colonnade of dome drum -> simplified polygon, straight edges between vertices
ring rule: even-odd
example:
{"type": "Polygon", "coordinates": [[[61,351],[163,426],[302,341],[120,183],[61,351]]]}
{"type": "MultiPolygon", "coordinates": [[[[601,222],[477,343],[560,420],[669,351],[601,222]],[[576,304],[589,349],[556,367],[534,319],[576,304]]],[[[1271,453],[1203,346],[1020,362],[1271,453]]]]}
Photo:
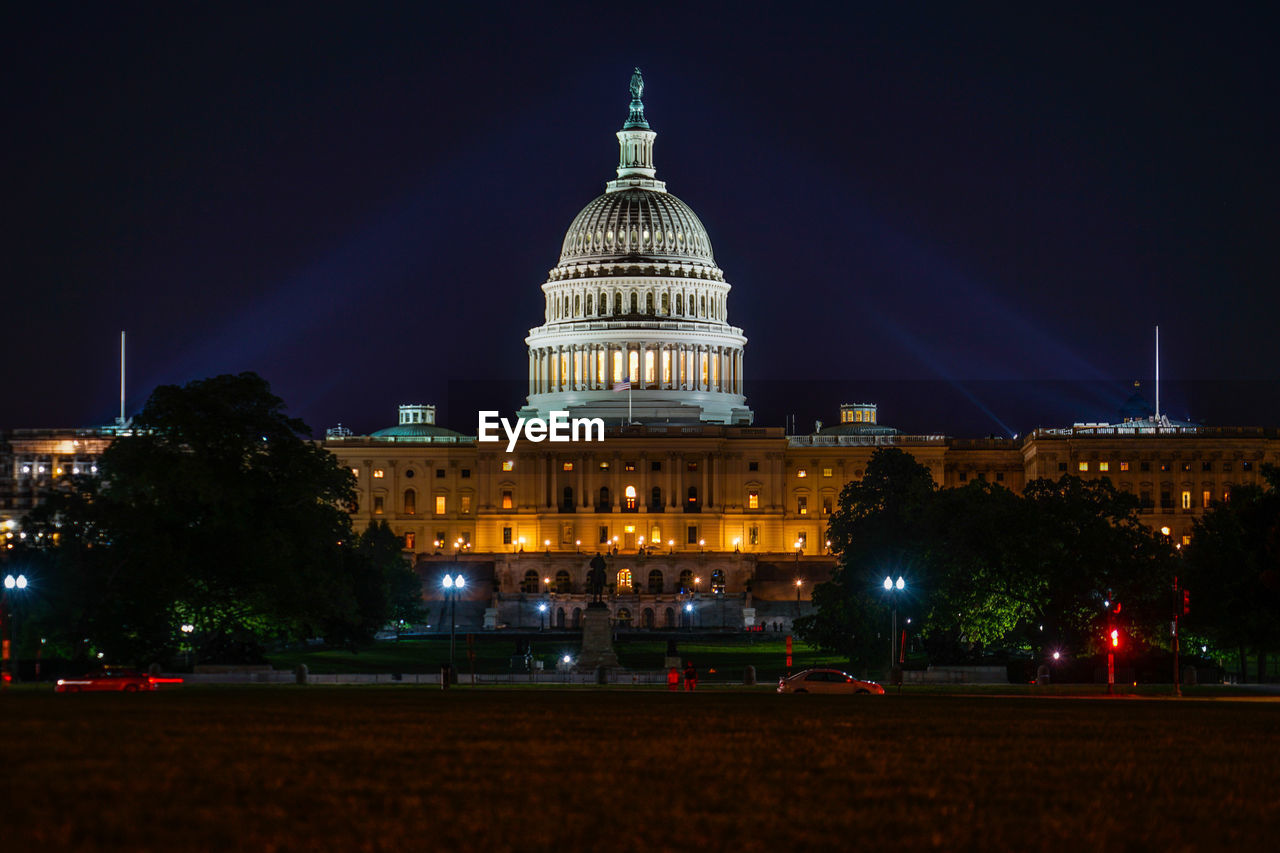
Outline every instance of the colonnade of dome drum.
{"type": "Polygon", "coordinates": [[[743,351],[741,347],[712,344],[655,342],[633,342],[568,344],[530,348],[530,394],[576,391],[610,390],[616,383],[628,378],[633,389],[677,390],[732,394],[742,394],[743,351]]]}

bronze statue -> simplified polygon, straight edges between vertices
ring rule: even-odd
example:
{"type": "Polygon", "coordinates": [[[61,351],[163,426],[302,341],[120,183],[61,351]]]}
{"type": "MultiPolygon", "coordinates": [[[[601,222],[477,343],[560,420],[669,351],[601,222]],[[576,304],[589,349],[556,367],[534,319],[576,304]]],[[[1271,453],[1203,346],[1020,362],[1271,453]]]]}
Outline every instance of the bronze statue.
{"type": "Polygon", "coordinates": [[[592,604],[603,604],[603,596],[606,580],[607,565],[601,554],[598,552],[589,564],[589,570],[587,575],[588,589],[592,597],[592,604]]]}
{"type": "Polygon", "coordinates": [[[630,90],[633,100],[640,100],[642,96],[644,84],[640,69],[637,66],[634,70],[630,83],[630,90]]]}

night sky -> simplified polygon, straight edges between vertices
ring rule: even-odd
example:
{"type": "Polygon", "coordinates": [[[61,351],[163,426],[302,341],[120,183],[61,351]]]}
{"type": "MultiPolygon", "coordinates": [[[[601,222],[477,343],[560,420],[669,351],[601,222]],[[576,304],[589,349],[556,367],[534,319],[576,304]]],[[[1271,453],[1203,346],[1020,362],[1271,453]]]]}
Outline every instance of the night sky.
{"type": "Polygon", "coordinates": [[[1138,378],[1152,397],[1153,326],[1161,325],[1163,410],[1216,425],[1280,425],[1280,263],[1277,259],[1279,31],[1263,4],[1245,8],[1026,4],[1004,9],[966,4],[255,4],[10,4],[4,13],[5,267],[1,427],[69,427],[109,423],[118,408],[118,332],[129,330],[128,410],[137,411],[155,385],[254,369],[317,432],[341,422],[361,432],[393,424],[398,402],[438,402],[444,423],[471,432],[478,406],[510,412],[524,402],[527,333],[543,316],[541,288],[571,220],[613,177],[632,66],[642,67],[659,177],[700,215],[730,284],[729,321],[745,330],[747,394],[759,424],[834,422],[840,401],[879,401],[882,422],[914,432],[977,436],[1112,418],[1138,378]]]}

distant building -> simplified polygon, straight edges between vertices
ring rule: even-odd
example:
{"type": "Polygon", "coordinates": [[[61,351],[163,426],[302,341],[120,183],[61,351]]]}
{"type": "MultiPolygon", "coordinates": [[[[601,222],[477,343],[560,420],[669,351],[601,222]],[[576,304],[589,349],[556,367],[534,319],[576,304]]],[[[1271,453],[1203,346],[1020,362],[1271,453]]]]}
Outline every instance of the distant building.
{"type": "MultiPolygon", "coordinates": [[[[520,415],[544,418],[557,409],[607,422],[604,442],[555,443],[520,440],[512,450],[436,424],[434,406],[405,403],[395,425],[363,436],[335,427],[322,443],[356,476],[359,500],[353,519],[358,530],[377,520],[390,524],[421,572],[433,624],[442,624],[441,577],[461,571],[468,580],[458,618],[473,628],[574,626],[585,608],[587,561],[598,551],[609,555],[608,606],[620,627],[788,628],[797,614],[809,611],[812,586],[828,578],[834,563],[825,540],[827,521],[845,484],[861,478],[875,449],[892,446],[910,452],[944,488],[984,479],[1018,492],[1035,477],[1105,477],[1140,499],[1144,522],[1177,544],[1189,541],[1193,522],[1237,485],[1257,483],[1263,462],[1280,463],[1280,430],[1206,427],[1157,417],[1139,396],[1130,400],[1119,422],[1039,430],[1018,439],[907,435],[883,423],[875,403],[840,404],[837,423],[795,436],[780,427],[755,426],[745,395],[745,334],[728,321],[729,285],[714,258],[706,229],[689,207],[666,191],[653,166],[654,133],[644,118],[637,74],[629,116],[618,136],[621,152],[617,177],[573,219],[543,290],[547,302],[542,323],[528,334],[528,402],[520,415]]],[[[0,521],[31,508],[37,489],[77,468],[90,469],[113,431],[14,431],[3,436],[0,521]]]]}

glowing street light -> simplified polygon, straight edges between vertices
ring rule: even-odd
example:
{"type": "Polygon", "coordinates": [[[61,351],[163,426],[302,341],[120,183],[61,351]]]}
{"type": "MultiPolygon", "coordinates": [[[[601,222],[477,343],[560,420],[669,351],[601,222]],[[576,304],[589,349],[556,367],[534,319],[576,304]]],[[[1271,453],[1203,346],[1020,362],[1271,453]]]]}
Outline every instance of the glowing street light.
{"type": "Polygon", "coordinates": [[[902,661],[902,651],[898,646],[898,635],[897,622],[899,593],[905,590],[905,580],[900,574],[895,581],[891,576],[886,576],[882,584],[885,591],[890,594],[893,602],[892,615],[892,629],[890,639],[890,673],[892,678],[897,679],[897,684],[901,686],[899,665],[902,661]]]}
{"type": "Polygon", "coordinates": [[[8,598],[10,592],[21,592],[27,588],[28,582],[24,574],[13,575],[8,573],[4,579],[4,591],[0,596],[0,637],[3,647],[3,656],[0,660],[0,683],[7,689],[8,684],[12,677],[10,671],[10,643],[6,631],[13,633],[9,623],[8,598]]]}
{"type": "Polygon", "coordinates": [[[454,664],[456,631],[456,602],[458,593],[465,587],[466,581],[461,572],[454,577],[447,573],[442,577],[442,586],[450,605],[450,677],[452,678],[454,664]]]}
{"type": "Polygon", "coordinates": [[[547,602],[538,602],[537,608],[540,614],[540,631],[545,630],[545,618],[548,608],[547,602]]]}

